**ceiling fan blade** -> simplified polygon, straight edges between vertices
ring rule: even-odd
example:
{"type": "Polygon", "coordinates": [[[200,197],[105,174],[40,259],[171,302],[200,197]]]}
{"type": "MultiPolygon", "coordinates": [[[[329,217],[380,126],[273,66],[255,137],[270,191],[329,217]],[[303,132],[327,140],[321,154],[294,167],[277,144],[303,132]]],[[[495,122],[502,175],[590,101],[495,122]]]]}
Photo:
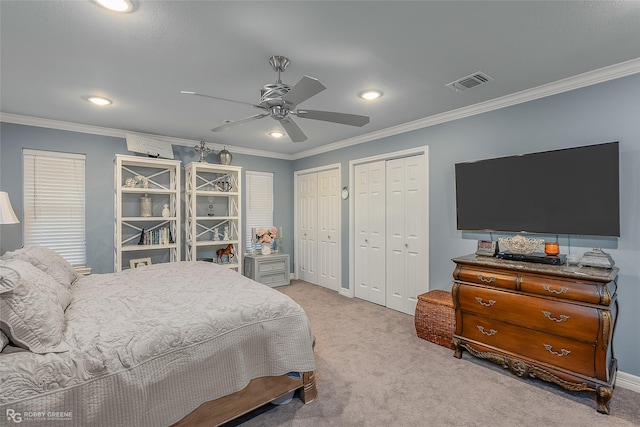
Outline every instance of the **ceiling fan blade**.
{"type": "Polygon", "coordinates": [[[299,104],[327,88],[315,78],[304,75],[302,79],[285,94],[282,99],[288,108],[293,108],[299,104]]]}
{"type": "Polygon", "coordinates": [[[232,121],[224,124],[215,128],[211,129],[211,131],[216,132],[225,130],[231,127],[233,127],[241,125],[252,121],[258,119],[269,116],[266,114],[257,114],[252,116],[235,121],[232,121]]]}
{"type": "Polygon", "coordinates": [[[325,111],[313,110],[299,110],[291,113],[299,117],[304,118],[331,122],[361,127],[370,122],[369,116],[364,116],[352,114],[325,111]]]}
{"type": "Polygon", "coordinates": [[[263,109],[264,108],[260,106],[246,102],[229,99],[225,98],[208,95],[195,92],[191,91],[182,91],[179,93],[184,94],[191,95],[220,100],[237,103],[246,105],[250,105],[250,106],[263,109]]]}
{"type": "Polygon", "coordinates": [[[308,139],[304,133],[295,122],[292,118],[286,116],[285,118],[278,120],[282,125],[290,138],[294,142],[302,142],[308,139]]]}

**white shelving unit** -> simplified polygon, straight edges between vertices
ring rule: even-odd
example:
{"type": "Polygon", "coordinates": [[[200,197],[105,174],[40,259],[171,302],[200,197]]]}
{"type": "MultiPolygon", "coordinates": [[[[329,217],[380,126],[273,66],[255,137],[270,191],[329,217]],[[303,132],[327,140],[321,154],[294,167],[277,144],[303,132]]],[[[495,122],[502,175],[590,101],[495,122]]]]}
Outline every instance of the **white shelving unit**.
{"type": "Polygon", "coordinates": [[[181,222],[180,195],[180,160],[173,160],[122,155],[116,155],[114,165],[115,169],[114,178],[115,199],[114,206],[115,229],[114,244],[114,271],[118,272],[128,268],[132,259],[150,258],[153,263],[181,261],[181,237],[180,226],[181,222]],[[140,198],[146,196],[151,198],[151,216],[142,216],[140,198]],[[167,217],[163,216],[164,205],[168,205],[169,213],[167,217]],[[128,186],[126,182],[134,180],[135,186],[128,186]],[[143,232],[147,233],[148,240],[141,239],[143,232]]]}
{"type": "Polygon", "coordinates": [[[208,260],[220,263],[241,272],[240,265],[242,258],[242,219],[241,215],[242,177],[242,167],[228,166],[197,162],[193,162],[186,165],[185,169],[186,237],[186,259],[191,261],[202,260],[208,260]],[[229,245],[233,245],[233,257],[229,260],[226,254],[219,259],[216,252],[221,249],[225,249],[229,245]]]}

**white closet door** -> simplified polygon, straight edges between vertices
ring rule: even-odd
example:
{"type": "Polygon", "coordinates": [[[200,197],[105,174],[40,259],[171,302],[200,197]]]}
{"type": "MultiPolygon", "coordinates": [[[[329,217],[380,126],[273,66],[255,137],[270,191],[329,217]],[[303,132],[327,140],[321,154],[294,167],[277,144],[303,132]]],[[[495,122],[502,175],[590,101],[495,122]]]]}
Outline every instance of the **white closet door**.
{"type": "Polygon", "coordinates": [[[340,246],[340,235],[339,231],[340,225],[340,178],[338,169],[335,169],[317,173],[318,192],[318,284],[333,290],[339,291],[341,273],[340,264],[341,249],[340,246]]]}
{"type": "Polygon", "coordinates": [[[387,215],[386,221],[387,237],[386,302],[387,307],[404,312],[405,288],[405,257],[406,253],[404,212],[405,208],[405,176],[404,159],[389,160],[386,165],[387,181],[386,185],[387,215]]]}
{"type": "Polygon", "coordinates": [[[392,160],[387,162],[387,257],[387,307],[410,314],[414,314],[418,295],[428,290],[428,260],[427,256],[428,240],[426,233],[428,226],[427,208],[426,203],[425,156],[421,155],[392,160]]]}
{"type": "Polygon", "coordinates": [[[385,305],[386,294],[385,276],[385,234],[385,161],[371,163],[355,166],[355,205],[354,209],[356,233],[355,240],[356,245],[355,262],[355,296],[377,304],[385,305]]]}
{"type": "Polygon", "coordinates": [[[317,174],[314,173],[306,175],[299,176],[298,221],[298,256],[296,260],[298,264],[298,278],[305,281],[316,284],[318,283],[317,264],[317,224],[318,220],[317,215],[318,210],[317,205],[317,174]]]}

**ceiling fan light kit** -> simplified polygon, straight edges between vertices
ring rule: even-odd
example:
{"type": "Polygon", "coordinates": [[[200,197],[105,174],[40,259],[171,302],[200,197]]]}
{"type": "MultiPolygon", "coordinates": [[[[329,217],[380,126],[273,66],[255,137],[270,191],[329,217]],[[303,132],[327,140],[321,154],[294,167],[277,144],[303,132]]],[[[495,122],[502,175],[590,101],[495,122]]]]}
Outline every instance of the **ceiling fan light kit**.
{"type": "Polygon", "coordinates": [[[269,116],[280,123],[289,137],[294,142],[301,142],[309,139],[293,119],[292,115],[301,118],[323,121],[361,127],[369,123],[369,117],[359,115],[317,110],[298,110],[297,105],[326,89],[317,79],[304,75],[294,87],[281,82],[281,75],[290,63],[289,59],[283,56],[273,56],[268,60],[273,69],[279,74],[276,83],[264,85],[260,91],[260,104],[255,104],[202,94],[191,91],[182,91],[180,93],[244,104],[265,111],[236,121],[227,122],[220,126],[210,129],[214,132],[225,130],[251,121],[269,116]]]}

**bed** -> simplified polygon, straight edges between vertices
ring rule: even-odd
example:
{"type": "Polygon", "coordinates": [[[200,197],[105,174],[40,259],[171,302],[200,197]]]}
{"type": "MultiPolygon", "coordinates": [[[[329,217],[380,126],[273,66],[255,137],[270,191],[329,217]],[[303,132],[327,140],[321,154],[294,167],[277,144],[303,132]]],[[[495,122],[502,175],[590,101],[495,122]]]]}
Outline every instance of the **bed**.
{"type": "Polygon", "coordinates": [[[49,425],[80,426],[125,425],[148,426],[218,425],[277,398],[290,396],[295,389],[306,404],[316,397],[312,331],[303,309],[282,293],[246,278],[227,268],[206,262],[181,262],[152,265],[116,273],[79,276],[64,259],[49,249],[35,246],[6,253],[0,259],[0,335],[3,349],[0,355],[0,414],[22,419],[22,425],[45,420],[49,425]]]}

